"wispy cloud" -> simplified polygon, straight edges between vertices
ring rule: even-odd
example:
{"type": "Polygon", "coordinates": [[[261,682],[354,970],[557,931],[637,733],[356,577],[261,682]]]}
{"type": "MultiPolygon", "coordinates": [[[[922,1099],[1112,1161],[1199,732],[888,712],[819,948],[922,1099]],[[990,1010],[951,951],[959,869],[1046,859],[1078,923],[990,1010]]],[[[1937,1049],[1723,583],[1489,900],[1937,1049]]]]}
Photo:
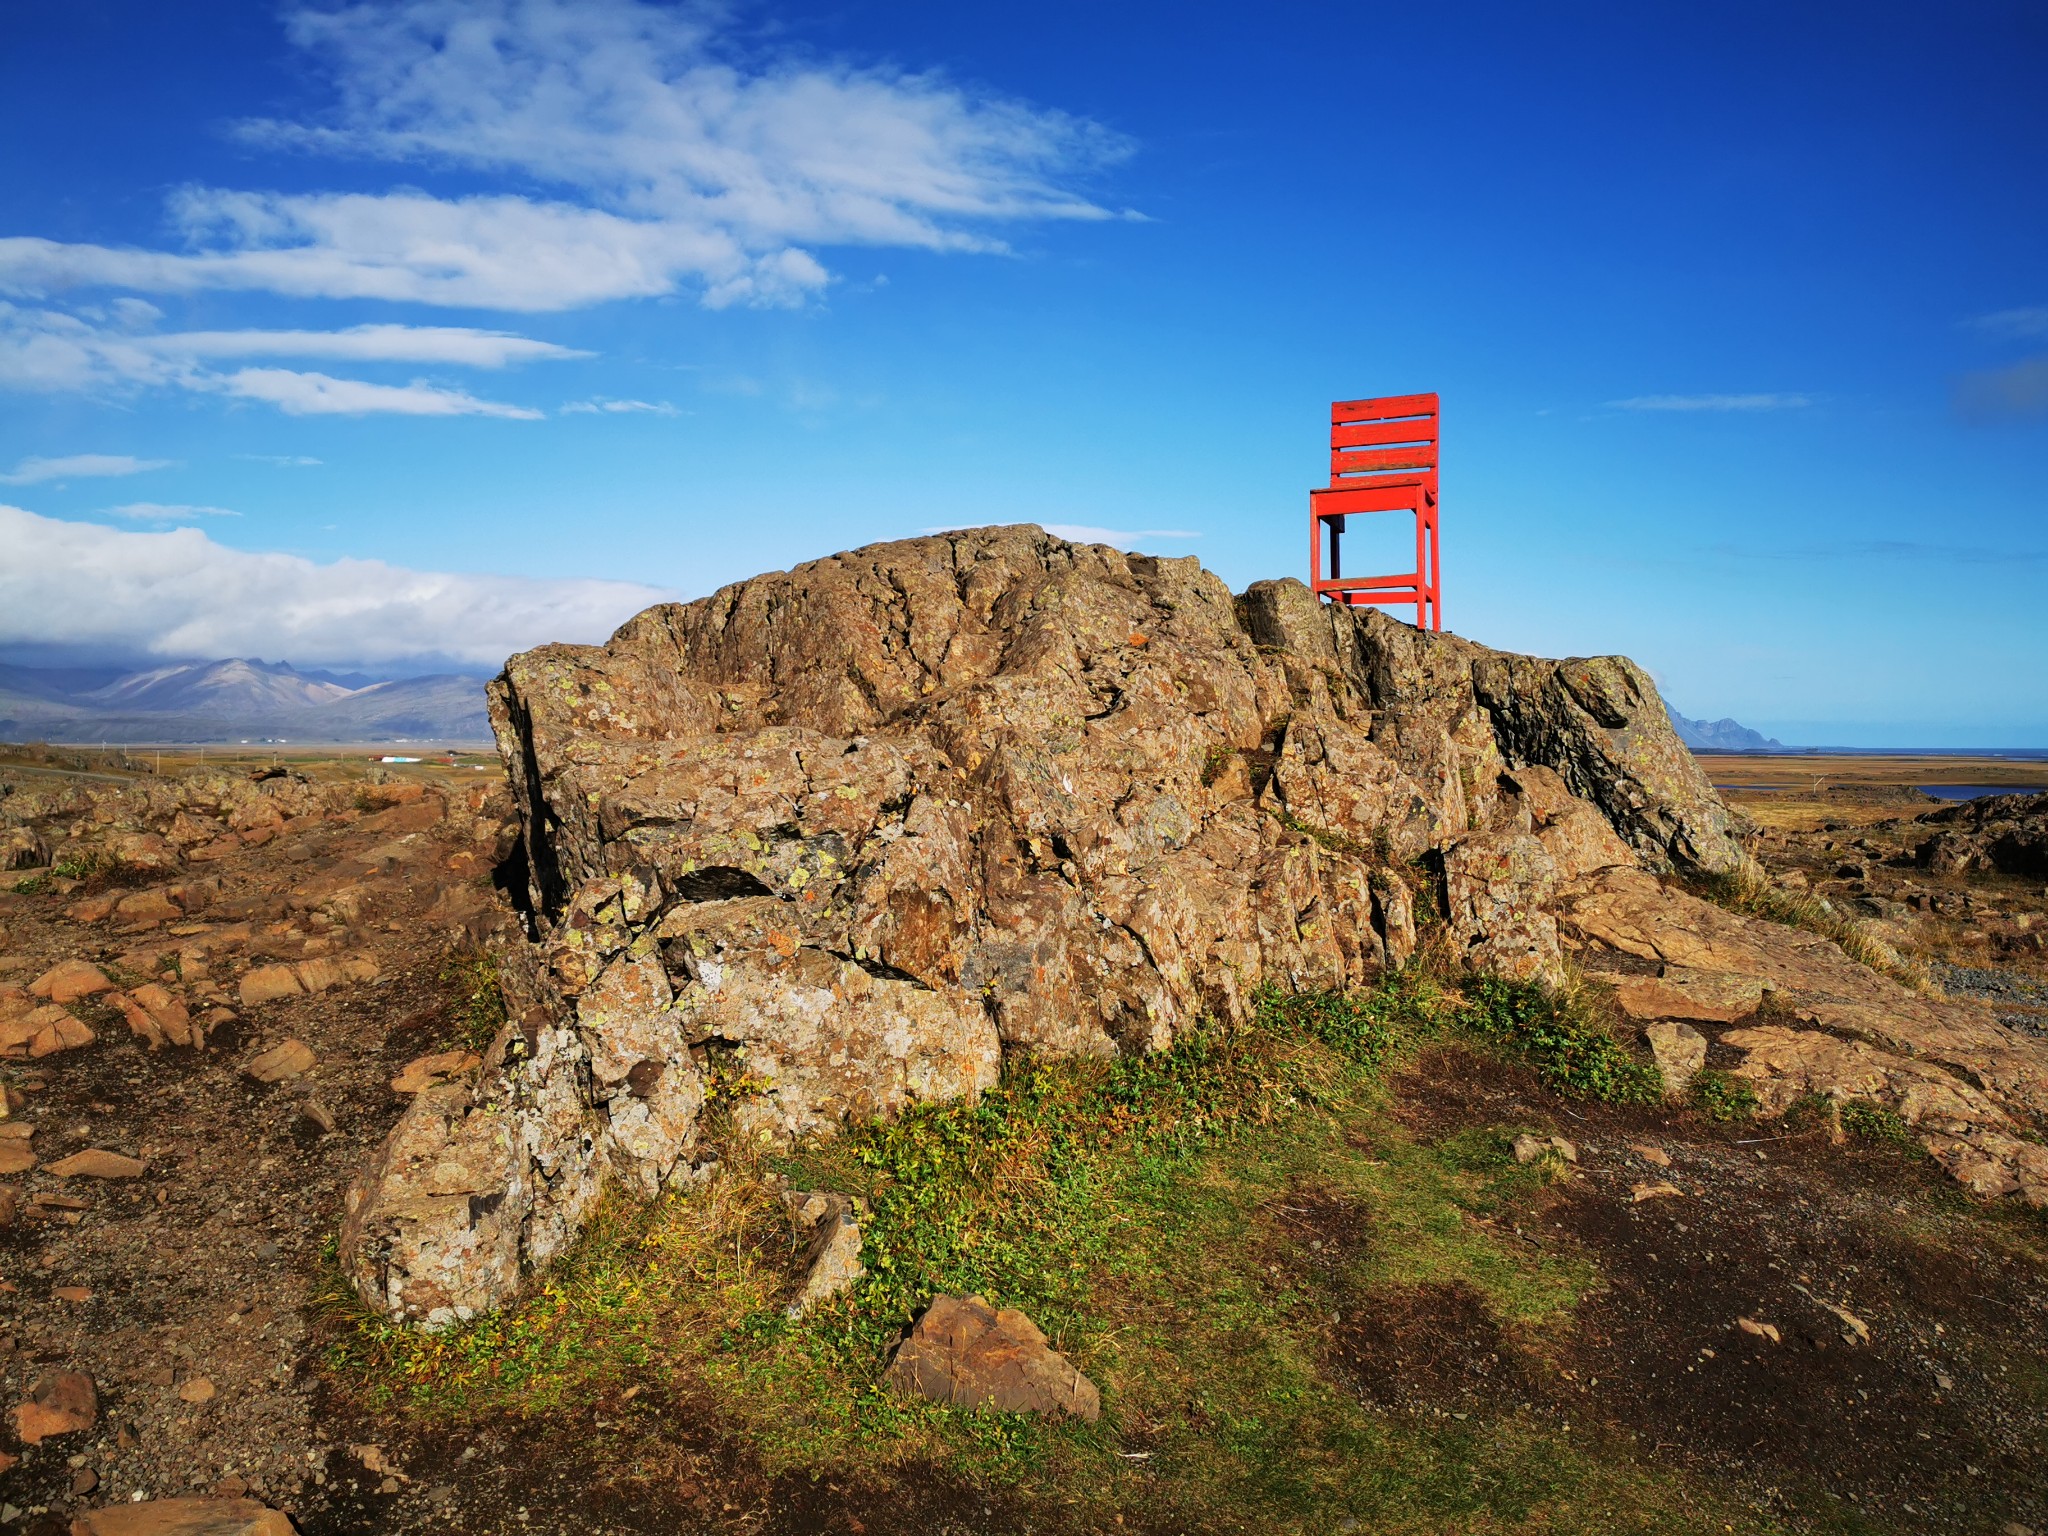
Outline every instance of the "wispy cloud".
{"type": "Polygon", "coordinates": [[[232,396],[271,403],[291,415],[388,413],[423,416],[475,415],[526,420],[542,418],[539,410],[480,399],[459,390],[442,388],[418,381],[399,387],[331,377],[322,373],[267,369],[243,369],[221,380],[218,387],[232,396]]]}
{"type": "MultiPolygon", "coordinates": [[[[1036,524],[1047,533],[1070,542],[1105,544],[1127,552],[1144,544],[1162,540],[1172,541],[1202,538],[1200,532],[1185,530],[1123,530],[1095,526],[1057,523],[1045,524],[1036,524]]],[[[971,524],[953,524],[926,528],[921,531],[926,534],[940,534],[980,526],[971,524]]]]}
{"type": "Polygon", "coordinates": [[[1757,412],[1805,408],[1812,403],[1810,396],[1798,393],[1747,393],[1743,394],[1699,394],[1689,395],[1667,394],[1641,396],[1607,402],[1610,408],[1632,411],[1655,412],[1757,412]]]}
{"type": "Polygon", "coordinates": [[[103,514],[136,521],[181,522],[213,517],[240,517],[241,513],[228,509],[208,506],[146,502],[135,502],[103,509],[103,514]]]}
{"type": "Polygon", "coordinates": [[[2039,356],[1997,369],[1966,374],[1957,384],[1956,396],[1957,409],[1966,419],[1985,422],[2048,418],[2048,356],[2039,356]]]}
{"type": "Polygon", "coordinates": [[[60,479],[96,477],[119,477],[173,466],[176,461],[138,458],[127,455],[79,454],[59,457],[30,457],[22,459],[10,473],[0,475],[0,483],[19,485],[37,484],[60,479]]]}
{"type": "Polygon", "coordinates": [[[293,414],[384,411],[417,415],[489,415],[534,419],[541,411],[477,399],[470,394],[420,381],[396,386],[272,368],[246,368],[227,373],[205,365],[214,359],[269,356],[330,358],[370,363],[410,362],[493,369],[520,362],[588,356],[568,348],[506,332],[465,328],[370,324],[337,331],[269,330],[158,333],[146,328],[157,314],[153,306],[75,312],[19,306],[0,301],[0,386],[27,392],[125,394],[161,388],[266,400],[293,414]]]}
{"type": "Polygon", "coordinates": [[[0,240],[0,287],[41,295],[92,284],[159,293],[242,288],[300,296],[383,299],[512,310],[551,310],[693,288],[704,305],[797,303],[825,288],[830,274],[808,247],[857,245],[1000,252],[1004,225],[1124,217],[1077,189],[1092,173],[1129,153],[1129,141],[1092,121],[956,85],[939,74],[797,57],[744,62],[720,31],[726,11],[611,0],[402,0],[291,12],[289,34],[328,69],[336,89],[335,109],[321,120],[245,122],[239,133],[252,145],[499,174],[550,190],[445,198],[414,190],[290,194],[190,187],[172,198],[169,211],[187,249],[154,251],[24,237],[0,240]]]}
{"type": "Polygon", "coordinates": [[[677,408],[668,402],[651,402],[634,399],[597,398],[565,404],[562,408],[563,414],[626,414],[645,413],[671,417],[681,414],[677,408]]]}
{"type": "Polygon", "coordinates": [[[593,354],[503,331],[390,324],[367,324],[336,331],[298,330],[251,330],[168,333],[148,338],[146,345],[162,355],[197,357],[279,356],[361,361],[437,363],[480,368],[498,368],[517,362],[588,357],[593,354]]]}
{"type": "Polygon", "coordinates": [[[288,655],[301,664],[353,666],[438,658],[462,666],[496,667],[513,651],[551,640],[599,641],[638,609],[676,594],[638,583],[524,578],[422,571],[371,560],[343,560],[322,564],[294,555],[228,549],[194,526],[156,533],[53,519],[0,505],[0,645],[79,646],[171,658],[288,655]]]}
{"type": "Polygon", "coordinates": [[[2030,338],[2048,336],[2048,306],[2033,306],[2010,309],[1977,317],[1970,322],[1973,327],[1994,335],[2016,338],[2030,338]]]}

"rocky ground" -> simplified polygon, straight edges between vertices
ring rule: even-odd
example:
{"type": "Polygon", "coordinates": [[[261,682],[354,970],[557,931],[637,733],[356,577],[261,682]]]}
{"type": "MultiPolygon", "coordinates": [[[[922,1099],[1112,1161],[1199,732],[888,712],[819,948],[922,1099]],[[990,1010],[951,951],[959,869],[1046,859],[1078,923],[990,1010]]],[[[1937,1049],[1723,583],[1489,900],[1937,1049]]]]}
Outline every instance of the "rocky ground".
{"type": "Polygon", "coordinates": [[[335,1529],[334,1500],[350,1488],[411,1488],[376,1472],[376,1453],[338,1446],[319,1409],[320,1377],[311,1327],[344,1184],[404,1106],[390,1084],[411,1059],[462,1044],[462,982],[449,966],[487,927],[499,827],[488,792],[410,783],[312,782],[287,771],[259,781],[215,774],[113,783],[42,774],[17,777],[7,803],[40,827],[80,833],[41,850],[55,863],[16,869],[0,893],[0,1071],[8,1107],[0,1131],[0,1382],[16,1404],[53,1370],[89,1373],[98,1402],[91,1426],[28,1447],[9,1431],[0,1480],[0,1529],[103,1503],[203,1493],[255,1497],[298,1513],[303,1529],[335,1529]],[[60,1031],[25,1029],[52,1012],[69,1020],[60,1031]]]}

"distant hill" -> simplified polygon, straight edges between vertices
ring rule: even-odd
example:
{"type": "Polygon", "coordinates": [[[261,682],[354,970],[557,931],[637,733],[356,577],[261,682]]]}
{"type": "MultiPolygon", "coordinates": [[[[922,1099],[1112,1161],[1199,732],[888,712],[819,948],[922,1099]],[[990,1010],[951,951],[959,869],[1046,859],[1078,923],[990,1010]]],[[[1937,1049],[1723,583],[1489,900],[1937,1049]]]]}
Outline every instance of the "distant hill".
{"type": "Polygon", "coordinates": [[[1699,750],[1770,752],[1786,750],[1782,743],[1730,718],[1714,721],[1694,720],[1681,715],[1666,702],[1666,711],[1677,733],[1686,746],[1699,750]]]}
{"type": "Polygon", "coordinates": [[[490,738],[481,677],[454,673],[383,681],[367,675],[299,671],[288,664],[235,658],[130,671],[107,668],[47,669],[0,665],[0,739],[102,742],[210,742],[260,740],[376,742],[402,740],[479,741],[490,738]]]}

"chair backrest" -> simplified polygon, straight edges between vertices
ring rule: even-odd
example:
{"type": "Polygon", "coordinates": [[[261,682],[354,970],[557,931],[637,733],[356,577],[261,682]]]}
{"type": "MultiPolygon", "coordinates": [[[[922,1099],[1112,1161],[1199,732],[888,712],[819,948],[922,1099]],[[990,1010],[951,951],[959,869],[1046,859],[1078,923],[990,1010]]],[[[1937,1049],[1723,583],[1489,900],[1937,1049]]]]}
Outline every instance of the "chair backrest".
{"type": "Polygon", "coordinates": [[[1335,402],[1331,408],[1331,460],[1330,483],[1332,487],[1361,487],[1379,484],[1410,483],[1434,475],[1437,469],[1439,397],[1435,393],[1335,402]]]}

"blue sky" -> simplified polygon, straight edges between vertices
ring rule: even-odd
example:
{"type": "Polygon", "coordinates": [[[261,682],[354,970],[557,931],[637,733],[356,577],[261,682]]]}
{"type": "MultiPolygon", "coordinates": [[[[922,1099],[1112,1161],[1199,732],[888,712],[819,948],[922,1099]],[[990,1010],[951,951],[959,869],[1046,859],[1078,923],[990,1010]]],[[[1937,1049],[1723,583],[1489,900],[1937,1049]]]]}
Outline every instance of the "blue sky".
{"type": "Polygon", "coordinates": [[[2039,5],[1228,7],[506,3],[171,7],[81,0],[0,19],[0,506],[0,641],[15,659],[257,654],[313,665],[480,666],[545,638],[596,639],[643,602],[935,526],[1011,520],[1114,531],[1125,544],[1200,558],[1233,584],[1303,570],[1305,507],[1332,398],[1433,389],[1443,394],[1446,622],[1464,635],[1517,650],[1633,654],[1687,714],[1737,717],[1792,742],[2048,746],[2048,22],[2039,5]]]}

